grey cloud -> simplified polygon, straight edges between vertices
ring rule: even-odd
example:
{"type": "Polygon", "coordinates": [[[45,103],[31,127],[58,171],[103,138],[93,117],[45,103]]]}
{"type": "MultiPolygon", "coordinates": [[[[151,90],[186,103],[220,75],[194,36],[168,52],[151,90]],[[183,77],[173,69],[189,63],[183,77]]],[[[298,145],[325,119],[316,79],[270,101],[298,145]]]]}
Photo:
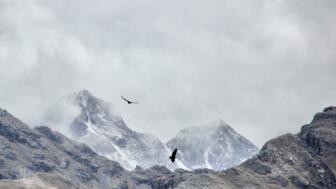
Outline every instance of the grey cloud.
{"type": "Polygon", "coordinates": [[[85,87],[98,96],[112,102],[132,128],[140,131],[152,133],[166,141],[184,127],[221,118],[258,145],[275,136],[288,132],[297,132],[301,125],[310,121],[313,114],[325,106],[335,104],[336,87],[334,83],[335,55],[333,51],[336,43],[335,10],[336,6],[334,1],[291,1],[287,0],[271,1],[260,0],[248,1],[225,1],[221,0],[201,1],[190,0],[178,1],[156,1],[152,0],[138,1],[67,1],[63,0],[53,1],[17,1],[0,0],[0,13],[0,106],[8,109],[30,123],[36,124],[41,112],[59,98],[68,93],[85,87]],[[139,106],[127,106],[120,101],[119,95],[125,95],[140,101],[139,106]]]}

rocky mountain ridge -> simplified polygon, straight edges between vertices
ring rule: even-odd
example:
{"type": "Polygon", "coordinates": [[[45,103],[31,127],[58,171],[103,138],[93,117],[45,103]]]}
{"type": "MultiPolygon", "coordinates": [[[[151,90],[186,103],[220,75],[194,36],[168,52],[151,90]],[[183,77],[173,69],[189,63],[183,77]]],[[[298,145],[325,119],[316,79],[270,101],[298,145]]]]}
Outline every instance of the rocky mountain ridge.
{"type": "Polygon", "coordinates": [[[29,184],[40,188],[44,186],[59,188],[81,188],[150,189],[166,189],[170,188],[183,189],[218,189],[223,188],[236,189],[240,188],[251,189],[255,188],[268,189],[279,189],[283,188],[300,189],[332,189],[336,187],[336,107],[329,107],[316,114],[312,122],[303,126],[299,134],[286,134],[271,140],[265,144],[257,155],[238,166],[222,171],[216,171],[208,169],[198,169],[190,172],[179,168],[173,172],[163,166],[155,166],[149,169],[143,169],[137,166],[134,171],[127,171],[119,164],[97,154],[85,145],[72,141],[61,134],[53,131],[44,126],[32,129],[4,110],[0,109],[0,188],[5,187],[9,189],[21,187],[26,188],[29,184]]]}

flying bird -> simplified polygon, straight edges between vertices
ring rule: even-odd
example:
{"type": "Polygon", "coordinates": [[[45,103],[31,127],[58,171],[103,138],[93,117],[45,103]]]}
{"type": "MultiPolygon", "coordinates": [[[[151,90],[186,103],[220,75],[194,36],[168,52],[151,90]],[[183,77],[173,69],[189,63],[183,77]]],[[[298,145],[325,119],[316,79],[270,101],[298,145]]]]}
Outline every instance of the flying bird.
{"type": "Polygon", "coordinates": [[[138,102],[132,101],[131,101],[127,99],[122,96],[120,97],[127,102],[129,104],[138,104],[138,102]]]}
{"type": "Polygon", "coordinates": [[[176,147],[172,153],[172,155],[168,158],[171,159],[172,162],[175,162],[176,155],[177,151],[176,147]]]}

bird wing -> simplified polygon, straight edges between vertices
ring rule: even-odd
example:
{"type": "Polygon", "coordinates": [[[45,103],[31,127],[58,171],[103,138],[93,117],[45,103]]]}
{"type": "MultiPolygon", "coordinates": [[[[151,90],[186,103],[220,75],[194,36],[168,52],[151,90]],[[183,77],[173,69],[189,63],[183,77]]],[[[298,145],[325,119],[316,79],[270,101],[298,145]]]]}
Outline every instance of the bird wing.
{"type": "Polygon", "coordinates": [[[121,97],[122,99],[129,103],[130,101],[125,98],[122,96],[121,97]]]}
{"type": "Polygon", "coordinates": [[[172,154],[173,157],[175,157],[177,152],[177,148],[176,150],[175,148],[172,154]]]}

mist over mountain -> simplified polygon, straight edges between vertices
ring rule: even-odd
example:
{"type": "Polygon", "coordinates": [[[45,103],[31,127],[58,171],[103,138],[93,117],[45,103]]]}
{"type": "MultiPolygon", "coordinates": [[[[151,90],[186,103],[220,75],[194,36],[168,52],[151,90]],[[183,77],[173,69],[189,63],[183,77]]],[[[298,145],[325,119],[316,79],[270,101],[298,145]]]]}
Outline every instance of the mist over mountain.
{"type": "Polygon", "coordinates": [[[88,90],[81,90],[80,92],[68,95],[62,99],[60,103],[51,108],[46,114],[44,123],[64,133],[69,137],[79,142],[84,143],[91,147],[96,152],[107,157],[112,160],[119,162],[123,167],[130,170],[135,168],[138,165],[144,168],[148,168],[154,165],[162,165],[173,168],[176,166],[170,163],[167,158],[170,152],[162,142],[152,135],[137,132],[128,128],[121,116],[115,111],[111,104],[93,96],[88,90]],[[76,112],[77,109],[77,114],[68,114],[68,112],[76,112]]]}
{"type": "Polygon", "coordinates": [[[125,168],[129,170],[134,169],[137,165],[146,168],[156,165],[161,165],[173,170],[177,168],[189,169],[204,168],[212,168],[218,170],[222,170],[238,164],[250,157],[257,152],[257,148],[250,142],[245,139],[222,121],[211,123],[207,126],[196,129],[191,128],[183,131],[170,141],[166,145],[153,135],[137,132],[129,128],[121,116],[110,103],[96,97],[86,90],[83,90],[66,96],[60,100],[58,104],[48,110],[45,114],[43,124],[48,125],[74,140],[86,144],[96,152],[118,162],[125,168]],[[174,148],[178,148],[178,157],[175,164],[171,163],[168,158],[171,152],[174,148]]]}

